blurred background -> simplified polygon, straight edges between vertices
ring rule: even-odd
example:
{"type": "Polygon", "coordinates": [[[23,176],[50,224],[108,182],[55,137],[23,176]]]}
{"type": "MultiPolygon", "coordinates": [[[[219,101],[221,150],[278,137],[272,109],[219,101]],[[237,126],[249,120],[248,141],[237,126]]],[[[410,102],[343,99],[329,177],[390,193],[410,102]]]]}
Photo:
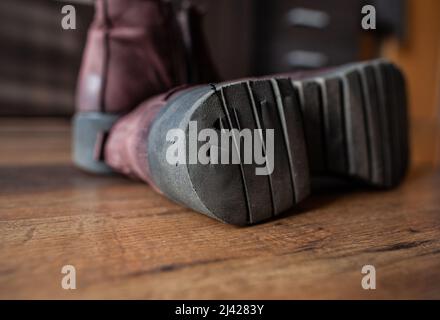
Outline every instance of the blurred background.
{"type": "MultiPolygon", "coordinates": [[[[408,81],[411,120],[412,160],[415,165],[437,166],[440,162],[439,152],[440,98],[440,0],[378,0],[374,1],[348,0],[221,0],[195,0],[205,13],[206,32],[215,62],[223,78],[228,79],[294,70],[319,68],[358,60],[385,57],[397,63],[404,71],[408,81]],[[366,4],[374,5],[377,11],[377,29],[365,31],[361,27],[361,7],[366,4]]],[[[93,1],[17,0],[1,0],[0,8],[0,117],[63,117],[67,119],[74,113],[74,96],[76,81],[88,27],[93,17],[93,1]],[[77,29],[65,31],[61,27],[61,7],[66,4],[74,4],[77,11],[77,29]]]]}

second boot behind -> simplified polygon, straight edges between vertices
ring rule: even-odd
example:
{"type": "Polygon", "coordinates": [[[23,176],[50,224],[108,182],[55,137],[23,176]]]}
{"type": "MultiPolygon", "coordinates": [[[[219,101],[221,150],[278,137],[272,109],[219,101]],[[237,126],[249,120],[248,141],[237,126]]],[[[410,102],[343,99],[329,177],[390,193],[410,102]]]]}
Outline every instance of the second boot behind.
{"type": "Polygon", "coordinates": [[[99,173],[108,173],[113,171],[105,162],[104,148],[110,129],[121,116],[128,113],[148,98],[165,92],[175,87],[196,81],[216,81],[212,64],[206,63],[199,66],[192,55],[202,55],[207,57],[205,61],[211,61],[201,29],[200,15],[194,6],[186,6],[177,14],[171,3],[159,0],[97,0],[95,4],[95,16],[89,31],[78,81],[76,100],[76,114],[74,120],[73,149],[73,159],[75,164],[84,170],[99,173]]]}

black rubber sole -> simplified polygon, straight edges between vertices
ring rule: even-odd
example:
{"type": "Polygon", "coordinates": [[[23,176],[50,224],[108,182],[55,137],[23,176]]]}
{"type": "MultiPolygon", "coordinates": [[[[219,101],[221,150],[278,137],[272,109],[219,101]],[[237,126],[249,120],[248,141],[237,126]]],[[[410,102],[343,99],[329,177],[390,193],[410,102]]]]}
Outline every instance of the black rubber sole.
{"type": "Polygon", "coordinates": [[[327,73],[322,76],[294,83],[300,95],[311,171],[313,176],[329,175],[353,178],[375,187],[389,188],[398,184],[407,172],[409,155],[407,106],[405,82],[402,73],[392,64],[380,60],[370,62],[353,64],[327,73]]]}
{"type": "MultiPolygon", "coordinates": [[[[252,81],[244,81],[190,90],[170,103],[154,124],[150,135],[149,148],[149,160],[154,179],[160,189],[173,200],[225,222],[240,225],[254,224],[271,218],[287,210],[309,195],[311,176],[337,176],[351,178],[376,187],[385,188],[394,186],[402,180],[408,167],[408,126],[404,77],[395,66],[382,60],[353,64],[301,79],[287,78],[269,78],[252,81]],[[169,144],[164,143],[167,130],[180,127],[188,134],[188,121],[197,121],[199,131],[206,128],[217,129],[274,129],[274,171],[269,175],[255,175],[256,165],[241,162],[235,165],[209,164],[180,164],[172,167],[163,157],[169,144]]],[[[237,150],[243,156],[243,149],[237,150]]]]}

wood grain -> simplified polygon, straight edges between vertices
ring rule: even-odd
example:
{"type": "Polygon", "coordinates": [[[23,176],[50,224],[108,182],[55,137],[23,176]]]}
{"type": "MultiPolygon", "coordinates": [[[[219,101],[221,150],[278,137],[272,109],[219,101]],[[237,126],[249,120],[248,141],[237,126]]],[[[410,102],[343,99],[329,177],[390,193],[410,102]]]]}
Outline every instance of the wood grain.
{"type": "Polygon", "coordinates": [[[298,298],[440,298],[440,173],[431,169],[414,168],[404,184],[396,190],[383,192],[361,189],[323,188],[299,207],[278,220],[252,227],[240,228],[225,225],[174,204],[156,193],[146,185],[117,176],[93,176],[77,170],[70,163],[70,131],[67,121],[38,119],[17,121],[2,119],[0,127],[0,298],[57,298],[61,299],[98,298],[232,298],[285,299],[298,298]],[[361,267],[367,264],[375,265],[377,273],[377,288],[374,292],[361,289],[361,267]],[[77,272],[77,289],[66,291],[61,288],[61,267],[67,264],[75,265],[77,272]]]}

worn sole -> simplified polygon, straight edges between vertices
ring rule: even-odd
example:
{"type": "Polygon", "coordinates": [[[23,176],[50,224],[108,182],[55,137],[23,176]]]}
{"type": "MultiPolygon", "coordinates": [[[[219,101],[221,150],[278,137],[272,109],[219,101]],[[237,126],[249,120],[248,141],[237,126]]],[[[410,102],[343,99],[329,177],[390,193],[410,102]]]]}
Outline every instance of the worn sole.
{"type": "MultiPolygon", "coordinates": [[[[161,190],[173,200],[225,222],[240,225],[254,224],[271,218],[293,207],[310,194],[310,180],[312,176],[336,176],[348,178],[376,187],[385,188],[394,186],[402,180],[408,167],[408,126],[404,77],[393,64],[380,60],[349,65],[300,78],[278,77],[255,80],[247,80],[190,90],[170,103],[152,127],[150,146],[149,161],[153,178],[161,190]],[[243,149],[240,137],[234,139],[232,146],[241,157],[238,164],[180,164],[172,167],[163,159],[168,145],[164,143],[167,130],[177,127],[183,128],[189,138],[188,121],[196,121],[198,131],[209,128],[217,130],[230,129],[273,130],[274,134],[274,146],[273,171],[267,175],[256,175],[257,164],[243,162],[243,149]]],[[[265,153],[267,140],[262,135],[260,142],[265,153]]],[[[205,142],[199,142],[199,148],[205,142]]],[[[188,154],[195,151],[188,149],[188,154]]]]}

